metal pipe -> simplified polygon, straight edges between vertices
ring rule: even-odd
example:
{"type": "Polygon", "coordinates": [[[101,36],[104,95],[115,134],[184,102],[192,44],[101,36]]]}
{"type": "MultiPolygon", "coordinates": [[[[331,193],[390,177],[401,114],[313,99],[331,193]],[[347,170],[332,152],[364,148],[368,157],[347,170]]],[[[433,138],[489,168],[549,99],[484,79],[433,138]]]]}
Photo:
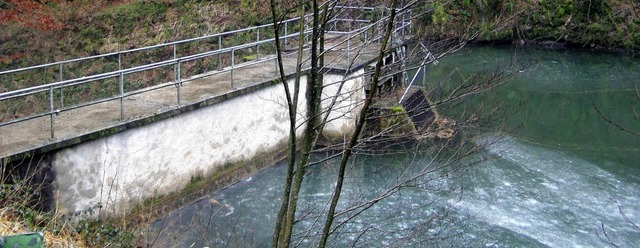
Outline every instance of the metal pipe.
{"type": "MultiPolygon", "coordinates": [[[[403,46],[399,46],[398,49],[400,56],[401,61],[402,59],[402,68],[406,68],[406,58],[404,48],[403,46]]],[[[408,75],[406,70],[403,70],[402,74],[403,80],[403,86],[409,84],[408,79],[408,75]]],[[[415,78],[415,75],[414,76],[415,78]]]]}
{"type": "Polygon", "coordinates": [[[53,86],[50,86],[49,89],[49,99],[50,115],[50,138],[51,140],[55,139],[54,120],[54,114],[53,97],[53,86]]]}
{"type": "Polygon", "coordinates": [[[124,75],[122,71],[121,70],[119,77],[119,84],[120,102],[120,120],[123,121],[124,121],[124,75]]]}
{"type": "MultiPolygon", "coordinates": [[[[79,58],[61,61],[50,63],[27,67],[4,71],[1,71],[0,74],[1,75],[19,72],[29,70],[53,66],[60,64],[64,64],[76,62],[80,62],[86,60],[96,59],[101,58],[112,56],[122,53],[130,53],[163,47],[175,44],[179,44],[192,42],[210,38],[233,34],[248,31],[259,28],[265,28],[270,26],[273,24],[265,24],[262,25],[219,33],[200,37],[165,43],[144,47],[126,50],[98,55],[79,58]]],[[[300,17],[296,17],[286,20],[289,21],[294,21],[302,18],[300,17]]],[[[308,14],[303,18],[306,18],[312,14],[308,14]]]]}
{"type": "Polygon", "coordinates": [[[274,73],[275,71],[275,76],[278,76],[279,67],[277,54],[276,57],[274,59],[275,63],[273,64],[275,64],[275,68],[274,73]]]}
{"type": "MultiPolygon", "coordinates": [[[[304,21],[304,29],[305,30],[301,31],[307,33],[305,32],[309,29],[308,25],[309,27],[309,21],[307,16],[305,16],[304,21]]],[[[309,38],[309,36],[305,35],[305,39],[304,42],[307,43],[309,38]]]]}
{"type": "Polygon", "coordinates": [[[364,43],[366,44],[368,41],[368,30],[369,32],[368,28],[364,33],[364,43]]]}
{"type": "Polygon", "coordinates": [[[181,103],[180,92],[180,88],[182,83],[181,76],[181,63],[179,60],[177,64],[178,71],[176,83],[177,103],[177,104],[179,107],[181,103]]]}
{"type": "Polygon", "coordinates": [[[337,27],[337,19],[334,19],[333,22],[333,27],[332,31],[336,31],[337,27]]]}
{"type": "Polygon", "coordinates": [[[418,69],[411,82],[407,87],[404,92],[399,101],[398,104],[401,104],[403,100],[408,92],[410,88],[413,83],[424,66],[424,63],[423,66],[418,69]]]}
{"type": "MultiPolygon", "coordinates": [[[[347,48],[346,53],[347,61],[350,61],[350,50],[351,36],[351,32],[348,33],[347,44],[347,48]]],[[[350,31],[350,26],[349,29],[350,31]]]]}
{"type": "Polygon", "coordinates": [[[234,89],[234,74],[235,56],[235,49],[232,49],[231,52],[231,73],[230,71],[231,77],[231,88],[234,89]]]}
{"type": "Polygon", "coordinates": [[[402,14],[402,22],[401,20],[402,25],[401,34],[404,39],[405,36],[405,27],[404,29],[405,21],[405,14],[402,14]]]}
{"type": "Polygon", "coordinates": [[[284,31],[284,47],[286,48],[288,44],[287,40],[288,30],[287,31],[288,27],[288,21],[285,22],[284,31]]]}
{"type": "MultiPolygon", "coordinates": [[[[421,63],[421,65],[412,79],[410,83],[405,91],[402,96],[398,103],[400,104],[401,103],[408,92],[410,88],[413,84],[414,82],[421,70],[423,70],[423,85],[426,80],[426,64],[428,61],[428,60],[432,58],[432,54],[428,53],[421,63]]],[[[425,51],[427,51],[425,46],[421,44],[425,51]]]]}
{"type": "Polygon", "coordinates": [[[350,54],[351,46],[350,48],[352,33],[352,27],[351,22],[349,22],[348,27],[348,32],[347,44],[347,48],[346,53],[347,61],[350,62],[350,54]]]}
{"type": "MultiPolygon", "coordinates": [[[[176,49],[177,51],[176,46],[176,44],[173,44],[173,59],[176,59],[177,58],[177,54],[176,49]]],[[[174,72],[174,76],[177,72],[177,64],[174,64],[173,68],[174,72]]]]}
{"type": "MultiPolygon", "coordinates": [[[[218,54],[219,64],[219,70],[222,70],[223,66],[222,68],[222,53],[220,53],[218,54]]],[[[221,36],[218,36],[218,50],[221,50],[222,48],[221,36]]]]}
{"type": "MultiPolygon", "coordinates": [[[[61,86],[59,87],[60,91],[60,108],[63,108],[64,106],[64,99],[63,90],[63,86],[61,86]]],[[[58,78],[59,82],[63,81],[63,74],[62,69],[63,71],[63,65],[61,64],[59,64],[59,73],[58,78]]]]}
{"type": "Polygon", "coordinates": [[[259,30],[261,29],[257,29],[256,49],[256,60],[259,60],[259,48],[260,34],[259,30]]]}
{"type": "Polygon", "coordinates": [[[409,20],[408,27],[409,34],[413,33],[412,32],[412,13],[411,9],[408,9],[409,20]]]}
{"type": "Polygon", "coordinates": [[[48,111],[43,113],[30,116],[22,118],[14,119],[11,121],[6,122],[2,122],[0,123],[0,127],[5,126],[11,125],[12,124],[21,122],[45,116],[47,116],[50,114],[48,111]]]}

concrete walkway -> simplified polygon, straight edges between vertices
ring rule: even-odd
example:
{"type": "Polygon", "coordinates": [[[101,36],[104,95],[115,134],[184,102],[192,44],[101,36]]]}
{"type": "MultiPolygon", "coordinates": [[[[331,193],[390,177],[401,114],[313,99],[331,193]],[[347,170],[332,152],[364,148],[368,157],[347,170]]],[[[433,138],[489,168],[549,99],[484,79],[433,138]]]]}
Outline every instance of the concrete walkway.
{"type": "MultiPolygon", "coordinates": [[[[234,88],[231,87],[231,71],[217,73],[213,71],[201,78],[186,80],[180,88],[181,105],[177,104],[177,90],[173,85],[124,98],[124,120],[120,120],[120,100],[115,100],[63,112],[54,117],[55,139],[50,139],[50,117],[46,116],[6,126],[0,128],[0,158],[6,158],[10,161],[24,158],[27,155],[38,154],[66,147],[107,136],[114,133],[141,126],[149,123],[176,116],[182,113],[210,105],[235,96],[270,86],[279,82],[275,67],[274,55],[267,56],[261,55],[262,62],[244,67],[240,63],[234,73],[234,88]]],[[[345,52],[346,44],[342,44],[326,54],[325,59],[326,67],[331,70],[345,71],[349,69],[350,61],[356,58],[351,68],[352,70],[372,62],[378,53],[378,44],[374,43],[350,51],[348,60],[345,52]]],[[[288,54],[283,58],[286,75],[291,75],[295,72],[296,60],[296,53],[288,54]]],[[[343,40],[339,37],[332,37],[331,41],[324,47],[329,48],[333,46],[335,42],[343,40]]],[[[354,47],[361,44],[350,44],[354,47]]],[[[309,55],[305,54],[307,60],[309,55]]]]}

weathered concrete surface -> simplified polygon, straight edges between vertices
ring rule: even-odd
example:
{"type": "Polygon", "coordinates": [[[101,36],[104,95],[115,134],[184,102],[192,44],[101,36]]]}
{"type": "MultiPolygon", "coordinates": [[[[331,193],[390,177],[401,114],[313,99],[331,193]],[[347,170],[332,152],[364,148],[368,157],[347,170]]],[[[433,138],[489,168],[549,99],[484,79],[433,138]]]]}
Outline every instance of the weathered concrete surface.
{"type": "MultiPolygon", "coordinates": [[[[166,194],[186,187],[192,178],[205,177],[225,165],[252,159],[257,155],[267,153],[276,149],[279,145],[287,142],[289,121],[283,89],[277,86],[267,87],[167,119],[60,150],[56,152],[53,163],[56,174],[55,186],[59,207],[64,212],[81,211],[100,204],[107,213],[126,213],[129,207],[149,197],[166,194]]],[[[336,82],[343,81],[343,75],[327,75],[325,81],[328,86],[324,105],[329,106],[337,94],[335,109],[330,115],[330,122],[325,128],[336,134],[344,135],[352,131],[356,112],[360,108],[358,102],[364,98],[363,81],[364,68],[351,75],[338,92],[339,86],[336,82]]],[[[301,83],[299,112],[305,113],[305,90],[306,76],[301,83]]],[[[299,116],[299,125],[304,128],[303,117],[299,116]]],[[[293,88],[293,80],[289,80],[289,84],[293,88]]]]}

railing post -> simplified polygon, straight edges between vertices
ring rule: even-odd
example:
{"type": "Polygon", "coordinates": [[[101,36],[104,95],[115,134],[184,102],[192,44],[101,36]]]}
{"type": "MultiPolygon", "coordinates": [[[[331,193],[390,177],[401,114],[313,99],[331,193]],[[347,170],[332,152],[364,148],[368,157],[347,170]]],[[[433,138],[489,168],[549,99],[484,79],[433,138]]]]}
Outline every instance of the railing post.
{"type": "Polygon", "coordinates": [[[53,86],[50,86],[49,89],[49,95],[50,119],[50,138],[51,140],[55,139],[54,122],[54,120],[53,120],[55,112],[53,104],[53,86]]]}
{"type": "Polygon", "coordinates": [[[304,19],[304,30],[302,31],[304,35],[304,43],[307,43],[307,39],[309,39],[309,38],[306,33],[306,32],[309,28],[308,27],[308,18],[305,14],[304,19]]]}
{"type": "Polygon", "coordinates": [[[350,51],[351,35],[351,31],[349,27],[347,42],[347,47],[346,52],[347,60],[349,63],[350,59],[350,51]]]}
{"type": "MultiPolygon", "coordinates": [[[[389,47],[395,47],[395,33],[396,35],[395,25],[392,29],[392,31],[389,38],[390,40],[390,42],[391,46],[389,47]]],[[[393,21],[392,19],[391,21],[393,21]]]]}
{"type": "MultiPolygon", "coordinates": [[[[62,109],[64,106],[64,102],[63,97],[64,99],[63,92],[63,85],[61,85],[59,89],[60,89],[60,108],[62,109]]],[[[59,64],[59,73],[58,78],[61,83],[63,80],[63,71],[62,73],[63,67],[63,63],[59,64]]]]}
{"type": "Polygon", "coordinates": [[[231,78],[231,88],[234,89],[234,74],[235,56],[235,49],[232,49],[231,52],[231,70],[230,74],[231,78]]]}
{"type": "Polygon", "coordinates": [[[403,40],[404,40],[405,34],[405,15],[403,12],[402,16],[401,25],[401,35],[403,40]]]}
{"type": "MultiPolygon", "coordinates": [[[[403,50],[402,51],[403,47],[401,46],[399,46],[397,51],[399,51],[399,54],[402,56],[398,58],[402,60],[402,68],[407,68],[406,63],[406,57],[403,50]]],[[[407,70],[403,70],[402,73],[403,86],[407,85],[409,84],[407,70]]]]}
{"type": "MultiPolygon", "coordinates": [[[[256,60],[259,60],[259,43],[257,43],[256,46],[256,60]]],[[[260,35],[259,28],[256,28],[257,33],[257,37],[256,42],[259,42],[260,40],[260,35]]]]}
{"type": "MultiPolygon", "coordinates": [[[[378,25],[378,33],[377,38],[378,44],[381,44],[381,40],[383,37],[383,26],[384,28],[383,22],[379,22],[378,25]]],[[[385,10],[383,7],[382,12],[382,16],[384,19],[385,15],[385,10]]]]}
{"type": "Polygon", "coordinates": [[[408,23],[408,33],[411,34],[413,33],[412,26],[412,13],[411,9],[408,9],[409,20],[408,23]]]}
{"type": "MultiPolygon", "coordinates": [[[[176,49],[177,51],[176,46],[176,44],[173,44],[173,59],[176,59],[177,58],[177,54],[176,49]]],[[[174,76],[177,72],[177,64],[174,64],[173,68],[174,70],[174,76]]]]}
{"type": "MultiPolygon", "coordinates": [[[[222,70],[223,66],[222,68],[222,53],[218,53],[219,65],[219,70],[222,70]]],[[[218,36],[218,50],[221,50],[222,48],[221,36],[219,34],[218,36]]]]}
{"type": "Polygon", "coordinates": [[[368,33],[370,29],[366,29],[368,30],[365,30],[364,35],[364,44],[366,45],[368,41],[368,33]]]}
{"type": "Polygon", "coordinates": [[[123,121],[124,119],[124,106],[123,102],[124,92],[124,75],[122,71],[122,53],[118,53],[118,71],[120,71],[118,78],[119,89],[120,99],[120,120],[123,121]]]}
{"type": "Polygon", "coordinates": [[[382,38],[383,40],[385,29],[385,25],[382,24],[384,23],[379,23],[378,30],[378,42],[381,43],[382,38]]]}
{"type": "Polygon", "coordinates": [[[177,70],[176,81],[177,105],[180,106],[181,102],[180,92],[181,84],[181,63],[179,60],[177,63],[177,70]]]}
{"type": "Polygon", "coordinates": [[[333,20],[333,31],[336,31],[337,29],[337,18],[333,20]]]}
{"type": "Polygon", "coordinates": [[[120,120],[123,121],[124,121],[124,75],[122,71],[120,71],[119,76],[119,85],[120,103],[120,120]]]}
{"type": "Polygon", "coordinates": [[[275,76],[278,76],[279,66],[278,62],[278,58],[276,54],[276,57],[274,58],[275,64],[274,62],[275,66],[275,76]]]}
{"type": "Polygon", "coordinates": [[[286,48],[288,44],[287,42],[288,28],[288,21],[285,22],[284,31],[284,47],[286,48]]]}
{"type": "Polygon", "coordinates": [[[346,54],[348,62],[350,59],[350,46],[351,34],[350,31],[348,35],[347,45],[346,54]]]}

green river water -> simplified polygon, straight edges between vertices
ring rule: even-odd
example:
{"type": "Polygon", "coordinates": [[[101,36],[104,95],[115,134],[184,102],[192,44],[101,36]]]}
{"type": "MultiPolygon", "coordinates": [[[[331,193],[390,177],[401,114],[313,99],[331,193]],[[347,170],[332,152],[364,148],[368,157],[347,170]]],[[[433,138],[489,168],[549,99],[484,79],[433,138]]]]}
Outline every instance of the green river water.
{"type": "MultiPolygon", "coordinates": [[[[621,247],[637,247],[640,243],[640,224],[640,136],[625,132],[604,120],[596,110],[628,129],[640,132],[640,119],[633,114],[640,113],[640,96],[636,95],[636,87],[640,88],[640,60],[625,56],[562,50],[555,51],[531,49],[515,50],[511,47],[471,47],[441,60],[439,64],[429,66],[426,85],[448,81],[457,82],[476,72],[493,72],[499,65],[531,63],[531,67],[508,69],[514,76],[508,84],[484,93],[479,97],[465,103],[471,105],[503,105],[506,114],[501,124],[481,129],[473,139],[474,144],[489,146],[461,163],[480,160],[485,161],[453,176],[428,178],[419,186],[405,188],[376,204],[341,228],[332,241],[332,246],[387,247],[461,246],[506,247],[604,247],[608,245],[602,240],[604,229],[612,242],[621,247]],[[490,142],[500,137],[500,142],[490,142]]],[[[162,230],[156,244],[169,244],[181,247],[268,246],[278,207],[285,167],[281,162],[249,178],[182,208],[154,224],[154,231],[162,230]]],[[[346,182],[342,206],[374,197],[403,176],[438,163],[428,154],[405,154],[369,157],[361,156],[353,160],[346,182]]],[[[313,217],[325,209],[335,180],[335,159],[311,169],[301,193],[300,217],[304,220],[297,224],[297,242],[305,248],[317,240],[318,224],[313,217]]],[[[443,105],[442,114],[454,116],[466,106],[458,105],[450,110],[443,105]]]]}

